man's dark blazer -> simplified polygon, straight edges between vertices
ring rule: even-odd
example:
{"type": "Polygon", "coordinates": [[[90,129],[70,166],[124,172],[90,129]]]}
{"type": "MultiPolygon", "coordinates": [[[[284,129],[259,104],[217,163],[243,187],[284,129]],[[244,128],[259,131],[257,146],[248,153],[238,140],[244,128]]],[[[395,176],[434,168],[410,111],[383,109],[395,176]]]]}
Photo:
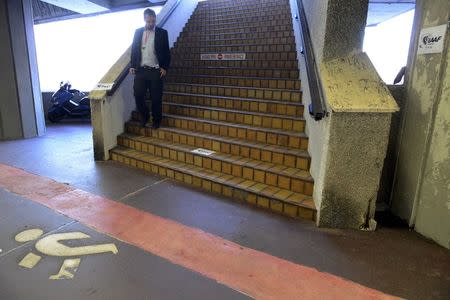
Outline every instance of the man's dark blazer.
{"type": "MultiPolygon", "coordinates": [[[[167,31],[159,27],[155,27],[155,42],[154,40],[155,51],[158,61],[160,67],[166,70],[170,67],[170,52],[168,40],[168,35],[167,31]]],[[[133,40],[131,52],[131,68],[137,69],[141,64],[141,53],[142,39],[145,28],[143,27],[136,30],[133,40]]]]}

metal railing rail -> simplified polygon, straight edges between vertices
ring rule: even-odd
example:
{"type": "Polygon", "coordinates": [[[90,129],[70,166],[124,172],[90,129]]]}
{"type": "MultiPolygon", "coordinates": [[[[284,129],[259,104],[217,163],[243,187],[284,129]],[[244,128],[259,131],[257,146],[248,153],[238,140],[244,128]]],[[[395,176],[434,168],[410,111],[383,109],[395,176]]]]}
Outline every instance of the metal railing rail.
{"type": "Polygon", "coordinates": [[[305,65],[307,73],[309,88],[311,99],[311,103],[308,108],[310,114],[317,122],[326,116],[326,109],[322,87],[316,62],[311,38],[308,24],[302,0],[297,0],[298,12],[300,16],[296,16],[300,23],[300,33],[302,40],[302,47],[301,52],[305,58],[305,65]]]}

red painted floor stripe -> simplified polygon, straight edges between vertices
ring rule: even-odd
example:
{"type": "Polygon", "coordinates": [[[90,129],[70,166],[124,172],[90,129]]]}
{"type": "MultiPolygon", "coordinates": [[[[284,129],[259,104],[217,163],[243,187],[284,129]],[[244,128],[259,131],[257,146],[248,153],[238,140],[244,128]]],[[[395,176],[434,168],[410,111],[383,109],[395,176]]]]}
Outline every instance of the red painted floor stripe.
{"type": "Polygon", "coordinates": [[[232,288],[245,293],[257,299],[396,299],[394,297],[327,273],[320,272],[314,269],[296,264],[237,244],[195,228],[191,228],[117,202],[14,168],[0,164],[0,187],[39,203],[95,229],[127,243],[132,244],[181,266],[191,269],[232,288]]]}

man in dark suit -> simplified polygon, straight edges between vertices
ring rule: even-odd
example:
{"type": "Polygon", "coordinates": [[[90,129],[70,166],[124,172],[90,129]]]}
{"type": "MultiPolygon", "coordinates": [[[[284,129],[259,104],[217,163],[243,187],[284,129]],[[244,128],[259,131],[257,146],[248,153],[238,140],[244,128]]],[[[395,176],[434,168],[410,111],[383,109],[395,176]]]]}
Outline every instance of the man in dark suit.
{"type": "Polygon", "coordinates": [[[145,27],[137,29],[134,36],[131,52],[131,61],[130,74],[135,75],[134,84],[134,94],[137,108],[141,116],[141,126],[145,127],[149,119],[149,111],[146,102],[146,93],[149,88],[150,92],[152,105],[152,117],[153,119],[152,128],[158,129],[162,119],[162,103],[163,81],[170,64],[170,54],[167,31],[156,26],[156,15],[154,11],[147,8],[144,12],[145,27]]]}

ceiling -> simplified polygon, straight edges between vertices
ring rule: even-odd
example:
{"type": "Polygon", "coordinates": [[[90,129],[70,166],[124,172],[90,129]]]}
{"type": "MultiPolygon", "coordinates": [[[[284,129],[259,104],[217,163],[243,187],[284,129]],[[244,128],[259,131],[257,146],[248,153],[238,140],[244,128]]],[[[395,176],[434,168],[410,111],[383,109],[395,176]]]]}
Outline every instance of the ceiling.
{"type": "Polygon", "coordinates": [[[75,0],[32,0],[34,20],[35,24],[55,21],[59,20],[99,14],[136,8],[147,7],[164,4],[167,0],[75,0]]]}
{"type": "Polygon", "coordinates": [[[375,26],[396,16],[411,10],[415,8],[415,0],[369,0],[369,8],[367,20],[367,26],[375,26]]]}
{"type": "MultiPolygon", "coordinates": [[[[163,4],[167,0],[75,0],[32,0],[33,5],[34,17],[35,23],[41,23],[89,15],[98,14],[129,9],[163,4]]],[[[415,0],[369,0],[369,9],[367,21],[367,26],[375,26],[378,24],[410,10],[415,8],[415,0]]]]}

